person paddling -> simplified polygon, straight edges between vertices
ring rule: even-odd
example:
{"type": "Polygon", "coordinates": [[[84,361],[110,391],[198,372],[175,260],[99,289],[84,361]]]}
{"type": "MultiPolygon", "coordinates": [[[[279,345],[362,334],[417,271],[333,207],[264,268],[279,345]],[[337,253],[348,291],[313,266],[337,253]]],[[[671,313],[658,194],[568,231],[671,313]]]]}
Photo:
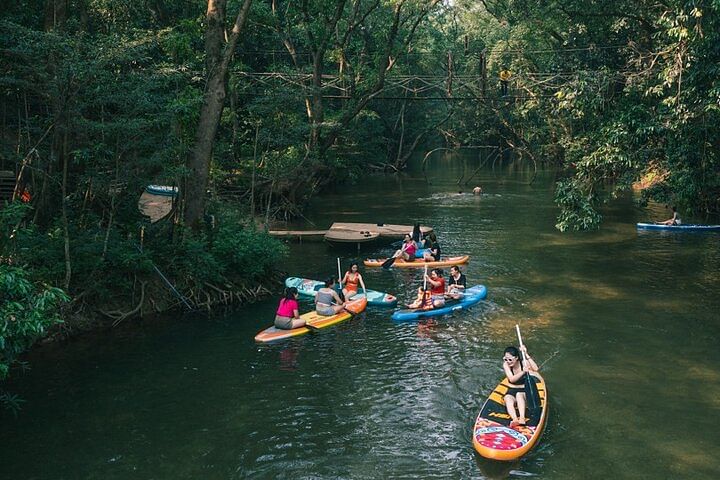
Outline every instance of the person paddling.
{"type": "Polygon", "coordinates": [[[317,291],[315,300],[316,304],[316,312],[320,315],[327,316],[331,316],[342,311],[344,307],[344,303],[340,298],[334,288],[336,283],[335,277],[329,277],[325,282],[325,286],[317,291]]]}
{"type": "Polygon", "coordinates": [[[418,288],[418,298],[411,304],[407,306],[410,308],[425,308],[423,309],[438,308],[444,306],[445,302],[444,293],[445,295],[445,281],[442,275],[442,270],[438,269],[433,269],[430,273],[430,275],[424,274],[424,280],[430,288],[428,289],[422,287],[418,288]]]}
{"type": "Polygon", "coordinates": [[[406,234],[404,238],[402,247],[393,254],[392,258],[401,258],[406,261],[414,261],[415,258],[416,246],[409,234],[406,234]]]}
{"type": "Polygon", "coordinates": [[[510,385],[504,397],[504,400],[507,411],[511,418],[510,427],[524,426],[528,420],[525,416],[527,401],[525,390],[524,380],[526,375],[533,371],[537,372],[539,369],[537,365],[527,352],[527,348],[522,344],[519,351],[515,346],[509,346],[504,350],[503,359],[503,369],[510,385]],[[524,365],[520,358],[520,351],[522,351],[526,361],[524,365]]]}
{"type": "Polygon", "coordinates": [[[360,285],[365,293],[366,289],[362,276],[359,272],[359,267],[357,263],[353,263],[350,267],[350,270],[346,272],[342,280],[344,287],[342,290],[343,296],[347,302],[349,300],[358,293],[358,285],[360,285]]]}
{"type": "Polygon", "coordinates": [[[277,329],[288,330],[301,327],[306,325],[305,320],[299,318],[298,291],[296,287],[290,287],[285,289],[285,295],[280,301],[276,313],[274,325],[277,329]]]}

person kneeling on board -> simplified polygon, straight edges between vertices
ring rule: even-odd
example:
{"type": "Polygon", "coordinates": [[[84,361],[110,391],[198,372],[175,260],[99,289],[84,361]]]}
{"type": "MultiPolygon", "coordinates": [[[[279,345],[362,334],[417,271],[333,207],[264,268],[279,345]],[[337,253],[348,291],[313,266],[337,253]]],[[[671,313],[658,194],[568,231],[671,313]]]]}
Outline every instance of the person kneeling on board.
{"type": "Polygon", "coordinates": [[[445,303],[445,281],[442,275],[442,270],[438,269],[433,269],[429,275],[425,274],[424,280],[430,288],[429,290],[421,286],[418,290],[418,298],[411,304],[407,306],[410,308],[418,308],[429,309],[442,307],[445,303]]]}
{"type": "Polygon", "coordinates": [[[527,352],[527,348],[523,345],[521,348],[526,360],[525,366],[520,358],[520,352],[516,347],[512,346],[507,347],[504,351],[503,358],[503,369],[510,385],[504,397],[504,400],[507,411],[511,418],[510,427],[524,426],[528,420],[525,416],[527,401],[524,384],[525,376],[530,372],[539,370],[537,365],[527,352]]]}
{"type": "Polygon", "coordinates": [[[325,287],[318,290],[315,298],[316,308],[316,312],[320,315],[327,316],[331,316],[336,314],[343,310],[344,306],[344,302],[340,298],[334,287],[336,282],[334,277],[330,277],[325,282],[325,287]]]}
{"type": "Polygon", "coordinates": [[[285,296],[280,300],[276,314],[274,325],[277,329],[288,330],[305,326],[305,320],[299,318],[298,291],[296,287],[290,287],[285,289],[285,296]]]}

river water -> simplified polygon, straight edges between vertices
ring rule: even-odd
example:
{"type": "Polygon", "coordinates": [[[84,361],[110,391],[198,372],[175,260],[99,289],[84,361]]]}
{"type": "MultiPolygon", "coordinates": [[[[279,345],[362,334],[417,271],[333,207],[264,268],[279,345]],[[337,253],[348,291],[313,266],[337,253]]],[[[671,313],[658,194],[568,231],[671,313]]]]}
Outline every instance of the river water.
{"type": "MultiPolygon", "coordinates": [[[[25,399],[18,416],[0,412],[0,479],[464,478],[633,479],[720,478],[720,348],[720,234],[637,233],[634,222],[669,217],[664,205],[637,208],[630,197],[619,199],[603,211],[606,219],[599,232],[561,234],[553,227],[557,210],[552,201],[552,174],[542,174],[530,185],[531,172],[504,167],[482,169],[473,182],[483,186],[484,195],[458,194],[457,178],[478,163],[472,158],[447,157],[434,160],[425,179],[418,167],[401,176],[369,176],[358,183],[318,197],[307,217],[322,229],[335,220],[410,224],[416,220],[435,228],[446,254],[471,254],[466,270],[469,283],[487,285],[489,298],[469,311],[420,322],[394,323],[389,311],[375,308],[337,327],[275,345],[255,345],[252,336],[272,322],[276,299],[208,319],[200,315],[171,318],[38,348],[28,358],[31,370],[16,374],[6,388],[25,399]],[[501,358],[504,346],[516,344],[514,324],[520,324],[529,350],[542,366],[550,397],[550,420],[540,444],[522,460],[506,464],[483,460],[470,444],[473,421],[488,394],[502,377],[501,358]]],[[[334,272],[337,255],[345,265],[368,254],[389,253],[383,244],[362,253],[333,249],[322,243],[292,244],[287,274],[321,279],[334,272]]],[[[367,286],[410,300],[422,274],[412,269],[374,270],[362,268],[367,286]]]]}

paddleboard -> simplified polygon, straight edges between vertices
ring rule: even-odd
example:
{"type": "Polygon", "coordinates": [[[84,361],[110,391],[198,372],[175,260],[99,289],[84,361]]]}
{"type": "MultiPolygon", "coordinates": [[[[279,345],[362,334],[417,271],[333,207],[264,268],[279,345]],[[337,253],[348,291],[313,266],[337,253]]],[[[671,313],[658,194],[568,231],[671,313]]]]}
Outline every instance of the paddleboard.
{"type": "Polygon", "coordinates": [[[473,431],[473,445],[476,451],[484,457],[496,460],[508,461],[517,459],[529,452],[538,441],[545,427],[549,408],[547,389],[544,380],[540,374],[532,371],[531,375],[536,384],[540,398],[540,406],[534,411],[528,411],[529,422],[524,426],[510,427],[511,418],[507,411],[503,398],[509,387],[509,381],[505,377],[487,398],[476,420],[473,431]]]}
{"type": "Polygon", "coordinates": [[[637,223],[636,226],[638,230],[650,230],[673,231],[720,231],[720,225],[685,224],[677,225],[667,225],[648,223],[637,223]]]}
{"type": "Polygon", "coordinates": [[[487,296],[487,291],[485,286],[481,285],[477,285],[465,290],[465,294],[458,300],[446,299],[446,303],[443,307],[426,310],[420,309],[405,309],[396,311],[392,316],[392,320],[399,321],[412,320],[417,318],[441,315],[468,308],[478,303],[487,296]]]}
{"type": "MultiPolygon", "coordinates": [[[[325,316],[317,314],[314,310],[299,316],[309,324],[317,329],[327,328],[347,320],[353,316],[364,311],[367,305],[367,301],[364,297],[350,302],[345,306],[348,311],[344,310],[332,316],[325,316]]],[[[261,343],[268,343],[306,334],[312,331],[305,326],[289,330],[277,329],[274,325],[260,332],[255,337],[255,341],[261,343]]]]}
{"type": "MultiPolygon", "coordinates": [[[[357,294],[352,297],[353,300],[366,297],[368,306],[394,307],[397,303],[397,298],[387,293],[371,290],[367,290],[366,294],[360,289],[357,294]]],[[[307,297],[315,297],[316,293],[319,289],[324,287],[324,282],[308,279],[304,279],[297,277],[288,277],[285,281],[286,287],[293,287],[297,288],[300,295],[307,297]]]]}
{"type": "MultiPolygon", "coordinates": [[[[438,261],[429,261],[417,260],[410,262],[405,261],[402,259],[396,259],[393,265],[394,267],[405,268],[411,268],[436,267],[457,265],[467,263],[470,258],[467,254],[463,256],[447,257],[446,259],[438,261]]],[[[368,259],[364,260],[363,264],[368,267],[381,267],[383,263],[388,259],[386,258],[381,258],[379,259],[368,259]]]]}

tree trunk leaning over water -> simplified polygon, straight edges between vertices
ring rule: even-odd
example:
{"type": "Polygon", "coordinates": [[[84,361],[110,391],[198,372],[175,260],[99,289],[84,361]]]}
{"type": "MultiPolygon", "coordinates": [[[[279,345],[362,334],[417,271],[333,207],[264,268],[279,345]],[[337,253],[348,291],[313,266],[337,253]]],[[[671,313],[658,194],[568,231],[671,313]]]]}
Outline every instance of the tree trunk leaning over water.
{"type": "Polygon", "coordinates": [[[206,84],[199,122],[197,127],[194,147],[187,161],[188,174],[184,196],[185,205],[184,218],[185,225],[195,230],[199,230],[204,212],[208,176],[214,143],[218,126],[225,103],[227,74],[229,65],[239,38],[247,19],[252,0],[244,0],[224,48],[225,34],[226,0],[208,0],[205,46],[207,58],[206,63],[206,84]]]}

